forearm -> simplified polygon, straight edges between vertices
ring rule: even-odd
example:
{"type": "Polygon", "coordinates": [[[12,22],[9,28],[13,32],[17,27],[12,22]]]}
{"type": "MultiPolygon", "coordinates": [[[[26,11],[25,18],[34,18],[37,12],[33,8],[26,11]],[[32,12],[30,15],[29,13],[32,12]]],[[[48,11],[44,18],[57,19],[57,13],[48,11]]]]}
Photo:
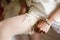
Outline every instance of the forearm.
{"type": "Polygon", "coordinates": [[[58,6],[51,14],[48,18],[48,21],[51,25],[53,23],[55,19],[60,17],[60,6],[58,6]]]}

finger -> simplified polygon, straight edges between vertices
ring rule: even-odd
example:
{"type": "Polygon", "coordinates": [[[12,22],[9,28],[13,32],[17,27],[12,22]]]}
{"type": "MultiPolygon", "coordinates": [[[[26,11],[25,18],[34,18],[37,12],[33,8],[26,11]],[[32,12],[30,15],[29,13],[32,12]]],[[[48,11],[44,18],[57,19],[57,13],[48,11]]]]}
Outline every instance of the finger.
{"type": "Polygon", "coordinates": [[[47,32],[43,31],[43,35],[44,34],[47,32]]]}
{"type": "Polygon", "coordinates": [[[43,33],[43,30],[40,30],[39,33],[43,33]]]}
{"type": "Polygon", "coordinates": [[[39,29],[42,30],[46,33],[49,31],[50,27],[50,26],[46,27],[43,27],[39,29]]]}
{"type": "Polygon", "coordinates": [[[44,30],[40,30],[40,34],[41,33],[45,34],[46,32],[44,30]]]}

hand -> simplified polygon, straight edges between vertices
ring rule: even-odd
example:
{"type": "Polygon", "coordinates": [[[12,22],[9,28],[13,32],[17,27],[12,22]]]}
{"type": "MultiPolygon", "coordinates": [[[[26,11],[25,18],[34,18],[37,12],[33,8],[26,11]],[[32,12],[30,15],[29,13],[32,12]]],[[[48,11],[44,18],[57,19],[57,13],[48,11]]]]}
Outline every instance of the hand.
{"type": "Polygon", "coordinates": [[[47,21],[39,21],[35,26],[35,31],[41,33],[41,32],[46,33],[47,33],[50,28],[51,25],[49,25],[45,22],[47,21]]]}

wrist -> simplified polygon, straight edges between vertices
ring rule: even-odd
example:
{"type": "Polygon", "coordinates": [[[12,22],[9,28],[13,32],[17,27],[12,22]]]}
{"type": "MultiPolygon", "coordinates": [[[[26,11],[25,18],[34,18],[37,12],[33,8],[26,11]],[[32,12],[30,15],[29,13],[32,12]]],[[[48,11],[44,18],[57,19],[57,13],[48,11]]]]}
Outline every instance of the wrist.
{"type": "Polygon", "coordinates": [[[48,18],[47,22],[51,25],[53,24],[54,20],[54,18],[48,18]]]}

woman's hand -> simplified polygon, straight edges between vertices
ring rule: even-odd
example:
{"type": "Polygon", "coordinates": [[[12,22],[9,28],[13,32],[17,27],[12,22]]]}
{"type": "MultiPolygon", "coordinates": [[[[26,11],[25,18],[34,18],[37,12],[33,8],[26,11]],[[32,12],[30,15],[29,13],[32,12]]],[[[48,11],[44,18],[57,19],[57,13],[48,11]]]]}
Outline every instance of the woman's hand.
{"type": "Polygon", "coordinates": [[[60,19],[60,5],[58,5],[58,7],[54,10],[50,16],[49,16],[47,21],[43,20],[44,21],[40,21],[36,24],[35,31],[42,33],[41,32],[47,33],[50,27],[53,23],[56,18],[56,21],[59,17],[60,19]]]}
{"type": "Polygon", "coordinates": [[[50,28],[51,25],[47,24],[46,21],[42,21],[38,22],[35,26],[35,31],[40,32],[38,33],[44,32],[42,33],[47,33],[50,28]]]}

